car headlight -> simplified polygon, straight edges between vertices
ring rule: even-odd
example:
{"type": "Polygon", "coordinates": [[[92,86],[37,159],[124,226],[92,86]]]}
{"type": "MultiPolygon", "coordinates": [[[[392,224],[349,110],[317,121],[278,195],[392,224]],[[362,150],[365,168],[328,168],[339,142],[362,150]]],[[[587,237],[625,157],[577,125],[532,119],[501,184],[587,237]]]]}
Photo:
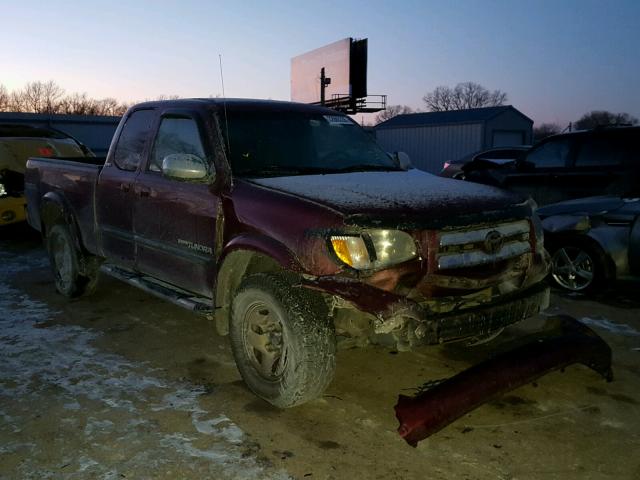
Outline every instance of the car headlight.
{"type": "Polygon", "coordinates": [[[7,195],[7,192],[5,188],[4,184],[0,183],[0,197],[3,197],[7,195]]]}
{"type": "Polygon", "coordinates": [[[416,244],[411,236],[405,232],[396,230],[372,229],[359,234],[334,235],[329,238],[334,253],[340,261],[355,269],[360,270],[380,269],[404,262],[417,256],[416,244]]]}

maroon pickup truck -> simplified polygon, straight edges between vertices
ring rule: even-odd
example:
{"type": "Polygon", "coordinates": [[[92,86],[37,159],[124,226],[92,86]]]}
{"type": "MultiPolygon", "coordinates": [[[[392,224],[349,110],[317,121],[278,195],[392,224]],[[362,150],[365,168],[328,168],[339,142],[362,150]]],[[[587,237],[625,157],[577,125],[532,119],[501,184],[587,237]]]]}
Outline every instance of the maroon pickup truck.
{"type": "Polygon", "coordinates": [[[245,100],[197,99],[142,103],[130,109],[119,124],[106,159],[31,158],[28,163],[25,180],[29,223],[42,233],[51,260],[57,291],[72,298],[94,290],[99,270],[214,319],[218,333],[229,334],[237,366],[250,390],[279,408],[293,406],[320,396],[333,377],[337,339],[348,344],[383,343],[398,349],[457,340],[478,341],[492,337],[506,326],[538,312],[548,302],[547,257],[542,245],[542,231],[532,203],[491,187],[441,178],[404,166],[401,156],[388,154],[349,117],[327,108],[284,102],[245,100]]]}

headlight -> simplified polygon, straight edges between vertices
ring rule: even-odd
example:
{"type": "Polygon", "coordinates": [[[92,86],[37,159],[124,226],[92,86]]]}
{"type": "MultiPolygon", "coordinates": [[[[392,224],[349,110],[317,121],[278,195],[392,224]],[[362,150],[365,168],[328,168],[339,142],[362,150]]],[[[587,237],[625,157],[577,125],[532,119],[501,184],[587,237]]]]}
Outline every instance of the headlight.
{"type": "Polygon", "coordinates": [[[396,230],[375,229],[366,231],[358,235],[338,235],[330,237],[330,242],[335,254],[339,260],[355,269],[361,270],[378,269],[401,263],[416,257],[418,253],[413,238],[407,233],[396,230]]]}
{"type": "Polygon", "coordinates": [[[7,194],[7,192],[5,188],[4,184],[0,183],[0,197],[6,196],[7,194]]]}

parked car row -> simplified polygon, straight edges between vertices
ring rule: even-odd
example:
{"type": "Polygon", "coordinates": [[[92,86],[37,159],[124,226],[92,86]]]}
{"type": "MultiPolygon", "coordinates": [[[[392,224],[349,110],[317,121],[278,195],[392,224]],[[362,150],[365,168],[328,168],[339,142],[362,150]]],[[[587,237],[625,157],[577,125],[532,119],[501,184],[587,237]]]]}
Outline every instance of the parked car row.
{"type": "Polygon", "coordinates": [[[20,222],[25,220],[24,174],[28,158],[32,156],[50,157],[54,156],[69,157],[81,157],[87,155],[92,155],[88,148],[72,137],[58,130],[19,124],[0,124],[0,226],[20,222]]]}
{"type": "Polygon", "coordinates": [[[552,270],[551,277],[558,286],[571,291],[597,291],[614,278],[640,278],[640,267],[638,255],[640,248],[640,211],[638,199],[640,195],[640,127],[606,127],[551,136],[532,147],[522,147],[518,152],[507,148],[487,150],[445,165],[440,175],[496,186],[531,197],[542,207],[537,211],[542,218],[546,237],[545,245],[552,255],[552,270]],[[510,161],[503,158],[510,155],[510,161]]]}

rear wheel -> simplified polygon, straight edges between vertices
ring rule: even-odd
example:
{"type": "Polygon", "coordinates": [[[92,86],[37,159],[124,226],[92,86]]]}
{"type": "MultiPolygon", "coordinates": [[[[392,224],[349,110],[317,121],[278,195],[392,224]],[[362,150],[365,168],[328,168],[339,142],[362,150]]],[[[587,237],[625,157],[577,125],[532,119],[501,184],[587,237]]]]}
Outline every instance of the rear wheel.
{"type": "Polygon", "coordinates": [[[274,274],[257,274],[246,278],[242,283],[233,301],[230,322],[230,340],[237,366],[247,386],[258,396],[278,407],[285,408],[301,404],[320,396],[331,381],[335,370],[335,332],[322,297],[318,294],[296,286],[285,276],[274,274]]]}
{"type": "Polygon", "coordinates": [[[98,273],[97,265],[93,265],[92,259],[82,254],[78,249],[67,227],[62,224],[56,224],[47,232],[46,244],[54,277],[54,281],[57,291],[67,297],[72,298],[92,293],[95,289],[97,283],[98,273]]]}
{"type": "Polygon", "coordinates": [[[594,292],[604,287],[605,282],[609,276],[605,256],[597,247],[579,239],[571,239],[563,242],[554,250],[551,261],[551,277],[560,288],[574,292],[594,292]]]}

